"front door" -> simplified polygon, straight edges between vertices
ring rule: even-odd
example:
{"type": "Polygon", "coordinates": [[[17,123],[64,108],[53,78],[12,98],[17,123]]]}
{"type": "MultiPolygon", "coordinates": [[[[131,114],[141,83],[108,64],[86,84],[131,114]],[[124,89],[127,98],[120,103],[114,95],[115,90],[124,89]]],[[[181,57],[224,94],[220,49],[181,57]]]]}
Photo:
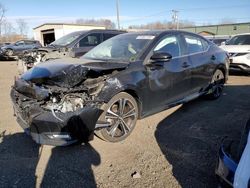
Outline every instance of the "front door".
{"type": "Polygon", "coordinates": [[[153,97],[151,104],[149,106],[153,107],[154,106],[160,106],[158,107],[166,106],[171,103],[175,102],[181,99],[190,94],[191,74],[190,70],[191,66],[188,61],[188,56],[182,56],[182,43],[179,35],[167,35],[162,38],[154,48],[152,53],[159,52],[164,52],[168,53],[173,57],[168,61],[164,62],[160,62],[154,61],[155,62],[150,62],[147,68],[149,87],[149,92],[151,92],[153,97]]]}

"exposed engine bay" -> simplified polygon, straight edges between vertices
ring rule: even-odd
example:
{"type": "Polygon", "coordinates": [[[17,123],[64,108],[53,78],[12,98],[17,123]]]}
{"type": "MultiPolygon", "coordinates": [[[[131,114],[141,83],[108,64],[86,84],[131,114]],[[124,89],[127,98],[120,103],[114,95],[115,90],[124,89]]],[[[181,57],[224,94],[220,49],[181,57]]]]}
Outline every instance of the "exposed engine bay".
{"type": "Polygon", "coordinates": [[[81,60],[72,59],[70,63],[64,63],[61,58],[58,62],[45,62],[36,66],[25,73],[19,78],[15,80],[15,83],[11,91],[11,96],[18,122],[24,129],[29,131],[33,139],[38,143],[53,145],[67,145],[78,141],[82,141],[86,142],[91,139],[94,131],[98,124],[98,119],[102,112],[101,108],[105,102],[99,98],[100,93],[105,92],[107,87],[105,85],[112,83],[112,77],[120,71],[126,68],[127,64],[123,63],[113,63],[97,62],[86,64],[76,62],[81,60]],[[47,139],[52,135],[55,139],[47,139]]]}

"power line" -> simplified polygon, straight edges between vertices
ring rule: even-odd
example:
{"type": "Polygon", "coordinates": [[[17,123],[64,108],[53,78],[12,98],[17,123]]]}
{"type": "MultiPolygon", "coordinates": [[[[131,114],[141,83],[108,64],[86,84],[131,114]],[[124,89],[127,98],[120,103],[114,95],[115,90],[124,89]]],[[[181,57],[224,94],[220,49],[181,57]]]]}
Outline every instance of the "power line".
{"type": "Polygon", "coordinates": [[[172,10],[172,22],[174,26],[175,24],[177,31],[179,28],[179,22],[178,15],[179,11],[175,10],[172,10]]]}
{"type": "MultiPolygon", "coordinates": [[[[206,7],[187,8],[183,9],[175,9],[177,11],[192,11],[197,10],[195,11],[201,10],[201,11],[213,9],[220,9],[237,8],[244,7],[244,8],[248,6],[250,6],[250,4],[241,4],[243,5],[238,5],[222,6],[206,7]]],[[[132,22],[142,20],[146,18],[150,18],[155,17],[160,15],[164,15],[168,12],[172,12],[173,10],[174,9],[170,9],[166,10],[160,11],[150,15],[143,16],[133,19],[125,21],[123,22],[132,22]]]]}

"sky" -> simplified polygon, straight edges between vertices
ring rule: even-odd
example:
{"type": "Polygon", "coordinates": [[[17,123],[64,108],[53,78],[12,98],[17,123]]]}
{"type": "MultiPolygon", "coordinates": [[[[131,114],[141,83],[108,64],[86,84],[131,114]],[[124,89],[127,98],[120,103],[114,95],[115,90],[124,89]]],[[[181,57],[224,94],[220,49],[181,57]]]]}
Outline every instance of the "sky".
{"type": "MultiPolygon", "coordinates": [[[[197,25],[212,24],[217,24],[224,20],[238,22],[250,22],[250,0],[212,0],[208,1],[196,0],[119,0],[120,20],[121,27],[125,29],[130,25],[139,25],[157,21],[172,21],[172,14],[171,10],[178,10],[179,20],[187,20],[193,22],[197,25]]],[[[77,19],[81,18],[86,19],[95,19],[106,18],[111,20],[116,23],[116,0],[0,0],[1,4],[3,4],[7,10],[6,13],[6,19],[11,22],[15,27],[16,19],[23,18],[29,25],[28,35],[32,37],[32,29],[44,23],[63,23],[61,22],[72,23],[77,19]]]]}

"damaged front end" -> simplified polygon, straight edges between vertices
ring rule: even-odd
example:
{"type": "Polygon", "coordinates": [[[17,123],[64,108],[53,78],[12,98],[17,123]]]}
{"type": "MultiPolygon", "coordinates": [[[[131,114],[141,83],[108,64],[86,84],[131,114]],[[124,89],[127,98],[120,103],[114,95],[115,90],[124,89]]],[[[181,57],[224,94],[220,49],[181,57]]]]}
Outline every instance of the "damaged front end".
{"type": "Polygon", "coordinates": [[[21,74],[32,68],[34,66],[40,63],[51,60],[56,59],[70,57],[70,53],[69,49],[65,47],[59,48],[53,48],[43,47],[45,48],[33,49],[35,50],[26,51],[22,54],[18,56],[19,72],[21,74]]]}
{"type": "Polygon", "coordinates": [[[17,121],[22,128],[39,144],[52,145],[58,146],[67,145],[78,142],[87,142],[93,139],[94,131],[97,127],[104,127],[110,125],[106,122],[98,122],[98,120],[103,111],[101,108],[105,102],[98,100],[98,96],[102,89],[105,81],[110,75],[114,74],[114,69],[100,69],[94,70],[87,66],[77,64],[66,64],[48,63],[50,66],[46,68],[46,63],[45,63],[35,67],[26,73],[20,78],[15,80],[15,83],[11,90],[11,96],[17,121]]]}

